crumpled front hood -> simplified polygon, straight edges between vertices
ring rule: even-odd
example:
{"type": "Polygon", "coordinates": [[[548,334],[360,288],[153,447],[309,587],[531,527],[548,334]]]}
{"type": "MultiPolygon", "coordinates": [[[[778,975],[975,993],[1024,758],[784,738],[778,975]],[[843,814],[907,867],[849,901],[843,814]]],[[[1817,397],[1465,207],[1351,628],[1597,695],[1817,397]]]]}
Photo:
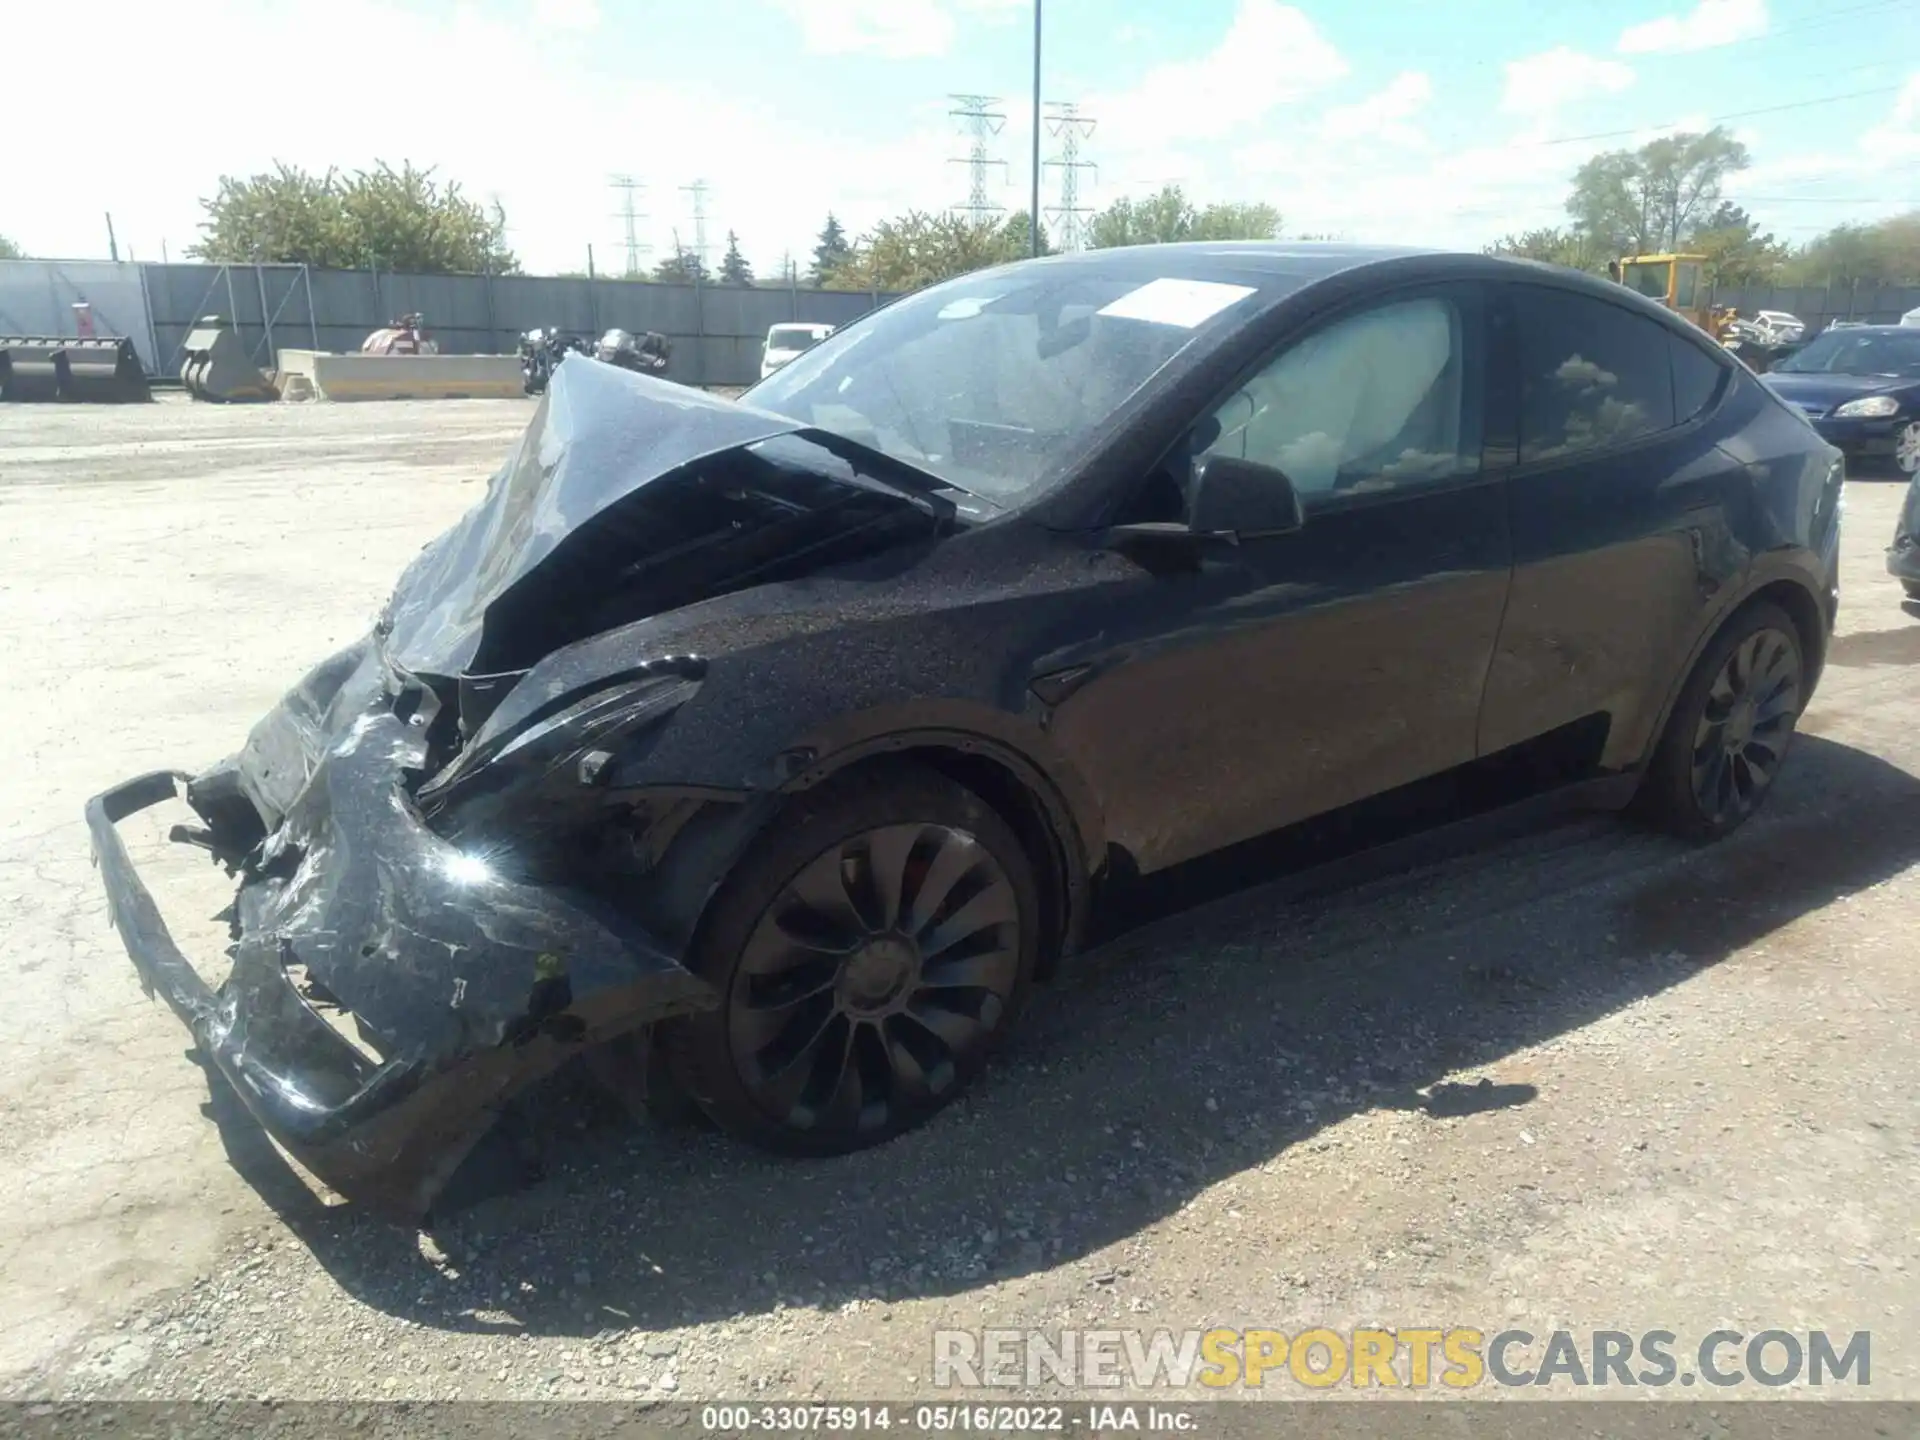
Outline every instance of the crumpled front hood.
{"type": "Polygon", "coordinates": [[[1913,387],[1915,382],[1894,377],[1821,373],[1798,373],[1775,370],[1761,377],[1764,383],[1782,398],[1796,405],[1816,408],[1822,413],[1847,401],[1865,396],[1913,387]]]}
{"type": "Polygon", "coordinates": [[[539,569],[571,533],[633,493],[706,457],[808,429],[802,423],[697,390],[577,356],[560,363],[533,419],[479,504],[422,552],[404,572],[380,621],[387,653],[395,663],[417,674],[452,677],[463,673],[477,650],[487,610],[539,569]]]}

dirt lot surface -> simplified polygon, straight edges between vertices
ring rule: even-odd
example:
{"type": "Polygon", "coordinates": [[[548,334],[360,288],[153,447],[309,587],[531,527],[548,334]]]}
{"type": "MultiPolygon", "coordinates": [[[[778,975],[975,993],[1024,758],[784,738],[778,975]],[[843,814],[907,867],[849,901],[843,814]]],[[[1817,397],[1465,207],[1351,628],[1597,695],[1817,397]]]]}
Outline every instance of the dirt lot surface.
{"type": "MultiPolygon", "coordinates": [[[[530,411],[517,401],[222,409],[170,402],[138,409],[17,407],[0,414],[0,630],[12,671],[0,700],[11,755],[0,771],[0,920],[14,977],[0,1062],[0,1372],[13,1395],[364,1397],[908,1397],[928,1394],[936,1326],[1434,1325],[1629,1330],[1871,1330],[1873,1396],[1920,1398],[1920,1088],[1913,1083],[1920,921],[1920,625],[1880,566],[1901,487],[1867,479],[1849,485],[1841,639],[1771,808],[1733,842],[1699,853],[1594,817],[1306,903],[1247,894],[1097,953],[1038,1005],[1006,1060],[939,1122],[876,1153],[814,1165],[768,1161],[707,1134],[627,1127],[565,1101],[549,1178],[421,1237],[319,1203],[186,1059],[187,1033],[141,991],[105,915],[80,816],[86,796],[137,771],[216,760],[312,661],[361,632],[404,561],[473,500],[530,411]]],[[[164,812],[128,824],[137,859],[189,947],[217,956],[221,877],[163,844],[164,812]]]]}

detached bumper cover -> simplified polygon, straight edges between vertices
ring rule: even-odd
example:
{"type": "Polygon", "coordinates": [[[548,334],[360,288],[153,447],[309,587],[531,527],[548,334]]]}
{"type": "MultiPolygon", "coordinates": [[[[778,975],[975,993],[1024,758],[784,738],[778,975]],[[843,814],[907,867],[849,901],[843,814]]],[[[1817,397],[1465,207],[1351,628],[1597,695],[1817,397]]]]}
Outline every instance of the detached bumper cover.
{"type": "Polygon", "coordinates": [[[86,816],[113,921],[148,992],[166,1001],[266,1130],[306,1168],[351,1201],[401,1220],[418,1221],[511,1096],[586,1048],[660,1019],[716,1004],[713,992],[648,937],[586,896],[513,881],[457,850],[422,824],[401,783],[419,738],[382,699],[363,709],[319,760],[288,814],[250,862],[237,899],[232,971],[216,990],[205,982],[178,948],[115,827],[121,819],[184,793],[186,775],[164,771],[134,778],[88,801],[86,816]],[[353,1042],[315,1007],[337,1005],[375,1053],[353,1042]]]}

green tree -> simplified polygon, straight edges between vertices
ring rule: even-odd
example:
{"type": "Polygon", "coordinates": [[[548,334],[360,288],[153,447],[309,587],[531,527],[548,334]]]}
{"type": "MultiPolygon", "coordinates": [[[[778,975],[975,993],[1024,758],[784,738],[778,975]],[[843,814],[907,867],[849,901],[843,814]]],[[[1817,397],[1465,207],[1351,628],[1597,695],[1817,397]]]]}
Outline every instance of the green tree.
{"type": "Polygon", "coordinates": [[[816,288],[830,285],[835,274],[853,258],[853,248],[836,216],[829,212],[814,251],[812,264],[806,282],[816,288]]]}
{"type": "Polygon", "coordinates": [[[1487,247],[1485,253],[1527,259],[1595,273],[1604,273],[1607,257],[1593,242],[1574,232],[1552,227],[1546,227],[1508,235],[1487,247]]]}
{"type": "Polygon", "coordinates": [[[0,234],[0,260],[27,258],[24,252],[15,242],[0,234]]]}
{"type": "Polygon", "coordinates": [[[1762,286],[1776,284],[1790,255],[1788,247],[1760,229],[1751,216],[1740,207],[1724,200],[1691,236],[1688,247],[1708,257],[1708,273],[1718,287],[1762,286]]]}
{"type": "Polygon", "coordinates": [[[1088,239],[1093,248],[1203,240],[1272,239],[1278,235],[1282,216],[1265,203],[1223,202],[1196,209],[1179,186],[1169,184],[1153,195],[1140,199],[1123,197],[1104,208],[1092,221],[1088,239]]]}
{"type": "Polygon", "coordinates": [[[505,243],[505,213],[497,204],[490,211],[465,197],[456,182],[436,182],[432,171],[405,164],[397,170],[384,163],[346,177],[331,169],[319,176],[282,163],[271,172],[245,177],[223,176],[213,199],[203,200],[202,239],[187,251],[190,257],[223,263],[290,262],[325,268],[379,268],[410,273],[518,273],[519,263],[505,243]]]}
{"type": "Polygon", "coordinates": [[[710,284],[712,278],[701,258],[696,253],[678,248],[674,254],[657,264],[652,277],[656,282],[682,284],[710,284]]]}
{"type": "Polygon", "coordinates": [[[1282,217],[1273,206],[1256,202],[1224,202],[1209,205],[1200,211],[1195,220],[1190,238],[1197,240],[1219,241],[1236,240],[1265,240],[1278,238],[1282,217]]]}
{"type": "Polygon", "coordinates": [[[754,284],[754,275],[751,267],[740,251],[736,233],[730,230],[727,234],[727,248],[719,268],[719,280],[722,284],[736,286],[750,286],[754,284]]]}
{"type": "Polygon", "coordinates": [[[1668,252],[1688,246],[1707,220],[1720,209],[1724,179],[1750,166],[1750,152],[1726,128],[1717,126],[1703,133],[1684,133],[1662,137],[1636,149],[1601,152],[1579,168],[1566,207],[1576,233],[1609,256],[1668,252]]]}
{"type": "Polygon", "coordinates": [[[899,292],[915,290],[972,271],[1017,260],[1029,254],[1028,219],[1021,213],[1000,221],[977,222],[962,216],[912,211],[879,224],[853,247],[852,257],[832,271],[826,289],[899,292]]]}
{"type": "Polygon", "coordinates": [[[1920,209],[1875,222],[1842,224],[1810,241],[1784,266],[1789,279],[1802,284],[1850,283],[1883,284],[1920,284],[1920,209]]]}

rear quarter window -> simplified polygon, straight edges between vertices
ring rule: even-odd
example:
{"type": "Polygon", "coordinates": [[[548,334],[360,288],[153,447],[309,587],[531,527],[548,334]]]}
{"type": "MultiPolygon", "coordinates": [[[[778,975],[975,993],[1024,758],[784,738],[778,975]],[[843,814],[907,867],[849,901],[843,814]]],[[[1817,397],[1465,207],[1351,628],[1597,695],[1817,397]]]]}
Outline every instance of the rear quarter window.
{"type": "Polygon", "coordinates": [[[1718,362],[1700,348],[1676,337],[1668,336],[1667,340],[1672,368],[1676,421],[1683,424],[1699,416],[1717,400],[1730,372],[1729,367],[1718,362]]]}
{"type": "Polygon", "coordinates": [[[1515,286],[1513,300],[1521,374],[1520,461],[1524,463],[1562,459],[1624,445],[1675,426],[1676,417],[1672,338],[1658,323],[1593,297],[1541,287],[1515,286]]]}

